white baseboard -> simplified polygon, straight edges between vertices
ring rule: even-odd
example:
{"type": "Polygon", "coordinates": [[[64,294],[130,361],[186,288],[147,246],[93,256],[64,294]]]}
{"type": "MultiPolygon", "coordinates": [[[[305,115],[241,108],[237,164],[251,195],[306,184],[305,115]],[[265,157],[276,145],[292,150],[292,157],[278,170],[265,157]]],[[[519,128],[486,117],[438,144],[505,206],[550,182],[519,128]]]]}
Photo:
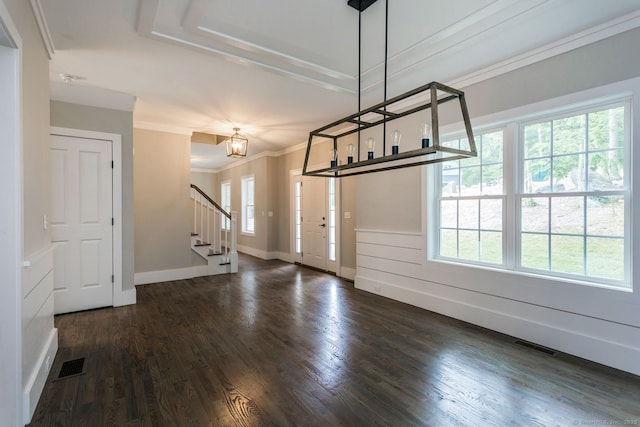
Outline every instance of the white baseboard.
{"type": "Polygon", "coordinates": [[[46,343],[40,355],[37,360],[37,369],[34,370],[31,376],[28,380],[23,391],[23,418],[24,424],[30,423],[34,413],[41,394],[44,388],[52,364],[58,349],[58,332],[55,327],[50,333],[46,343]]]}
{"type": "Polygon", "coordinates": [[[261,259],[266,260],[280,259],[282,253],[277,251],[266,251],[242,245],[238,245],[237,248],[238,251],[261,259]]]}
{"type": "Polygon", "coordinates": [[[121,306],[132,305],[136,304],[137,297],[136,294],[136,288],[128,290],[123,290],[121,293],[120,300],[118,304],[114,304],[114,307],[121,306]]]}
{"type": "Polygon", "coordinates": [[[237,248],[238,252],[240,252],[248,255],[257,257],[262,259],[266,259],[266,252],[261,250],[260,250],[250,247],[242,245],[238,245],[237,248]]]}
{"type": "Polygon", "coordinates": [[[339,276],[346,279],[353,280],[355,279],[356,273],[356,269],[352,268],[345,267],[341,267],[340,270],[339,276]]]}
{"type": "Polygon", "coordinates": [[[358,274],[355,278],[355,287],[373,293],[480,326],[529,341],[635,374],[640,376],[640,348],[615,341],[610,337],[628,334],[630,341],[634,340],[638,332],[637,328],[596,319],[588,319],[572,313],[562,313],[543,307],[533,307],[527,304],[488,295],[480,295],[464,290],[457,290],[458,295],[441,296],[435,289],[429,290],[427,281],[423,291],[364,276],[358,274]],[[594,328],[590,331],[588,325],[580,329],[570,329],[567,325],[575,326],[583,323],[590,323],[594,328]]]}
{"type": "Polygon", "coordinates": [[[294,263],[293,258],[290,253],[286,252],[278,252],[277,259],[290,263],[294,263]]]}
{"type": "Polygon", "coordinates": [[[193,267],[188,267],[186,268],[182,268],[176,269],[155,271],[135,273],[134,278],[134,284],[139,285],[162,282],[187,279],[193,277],[193,267]]]}

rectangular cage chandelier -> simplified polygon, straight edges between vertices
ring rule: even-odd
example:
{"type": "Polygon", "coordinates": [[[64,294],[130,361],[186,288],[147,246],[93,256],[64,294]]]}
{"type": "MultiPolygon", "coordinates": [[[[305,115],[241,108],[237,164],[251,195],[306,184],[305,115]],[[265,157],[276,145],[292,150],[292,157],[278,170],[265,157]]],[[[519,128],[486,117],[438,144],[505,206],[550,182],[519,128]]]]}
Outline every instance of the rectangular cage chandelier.
{"type": "MultiPolygon", "coordinates": [[[[384,88],[384,101],[366,109],[360,109],[361,95],[361,23],[359,29],[358,112],[326,125],[310,132],[303,167],[303,175],[337,178],[468,158],[477,156],[477,152],[465,99],[464,92],[434,81],[387,100],[388,0],[386,0],[385,23],[384,88]],[[439,105],[457,101],[466,132],[468,148],[440,143],[439,105]],[[391,144],[387,144],[387,124],[423,111],[421,138],[412,144],[400,143],[403,134],[398,130],[393,131],[391,144]],[[375,138],[369,137],[364,143],[362,133],[382,127],[382,155],[375,156],[375,138]],[[326,162],[326,155],[319,156],[323,161],[312,161],[313,154],[318,152],[317,147],[329,147],[330,158],[326,162]],[[401,146],[409,146],[409,149],[401,150],[401,146]]],[[[348,0],[348,5],[358,10],[360,21],[362,12],[377,0],[348,0]]]]}

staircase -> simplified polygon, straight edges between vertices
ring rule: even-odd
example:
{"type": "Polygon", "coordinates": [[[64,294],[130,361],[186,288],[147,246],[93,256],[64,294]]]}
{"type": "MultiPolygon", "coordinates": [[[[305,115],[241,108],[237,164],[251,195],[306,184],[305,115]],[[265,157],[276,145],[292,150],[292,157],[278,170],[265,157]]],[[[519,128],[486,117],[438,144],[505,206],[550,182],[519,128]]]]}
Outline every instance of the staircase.
{"type": "Polygon", "coordinates": [[[237,212],[228,213],[222,208],[210,197],[196,185],[191,184],[191,198],[193,202],[193,226],[191,234],[191,249],[206,262],[194,267],[194,277],[238,272],[237,235],[237,212]]]}

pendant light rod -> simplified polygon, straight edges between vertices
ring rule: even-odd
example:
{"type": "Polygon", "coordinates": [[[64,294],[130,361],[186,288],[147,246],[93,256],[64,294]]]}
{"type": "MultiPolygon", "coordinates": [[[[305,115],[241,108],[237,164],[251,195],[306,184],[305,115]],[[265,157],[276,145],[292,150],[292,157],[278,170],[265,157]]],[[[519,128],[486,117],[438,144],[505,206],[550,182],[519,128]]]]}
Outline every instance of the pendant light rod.
{"type": "Polygon", "coordinates": [[[384,95],[383,93],[384,101],[384,113],[383,120],[384,118],[383,127],[383,156],[386,155],[386,137],[387,113],[387,88],[388,66],[388,21],[389,1],[387,0],[385,2],[385,36],[384,59],[384,95]]]}
{"type": "MultiPolygon", "coordinates": [[[[361,121],[361,71],[362,63],[361,65],[362,47],[362,9],[360,9],[358,15],[358,53],[358,111],[359,115],[358,117],[358,121],[361,121]]],[[[357,135],[358,156],[357,157],[360,162],[361,142],[361,134],[359,130],[357,135]]]]}

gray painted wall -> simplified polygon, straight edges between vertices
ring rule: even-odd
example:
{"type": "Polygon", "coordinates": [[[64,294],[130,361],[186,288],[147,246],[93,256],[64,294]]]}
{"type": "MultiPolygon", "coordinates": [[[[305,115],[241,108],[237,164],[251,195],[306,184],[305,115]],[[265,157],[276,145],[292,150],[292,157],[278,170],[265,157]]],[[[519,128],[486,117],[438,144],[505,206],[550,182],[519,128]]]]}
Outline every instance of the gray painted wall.
{"type": "Polygon", "coordinates": [[[192,256],[190,246],[190,238],[192,213],[190,201],[190,136],[138,129],[134,129],[134,201],[135,223],[135,273],[187,268],[192,267],[192,256]]]}
{"type": "Polygon", "coordinates": [[[122,150],[122,208],[123,216],[122,220],[123,264],[122,276],[123,280],[123,290],[134,289],[134,210],[133,179],[134,175],[133,166],[133,112],[101,108],[56,101],[51,101],[51,126],[117,134],[121,136],[122,150]]]}

